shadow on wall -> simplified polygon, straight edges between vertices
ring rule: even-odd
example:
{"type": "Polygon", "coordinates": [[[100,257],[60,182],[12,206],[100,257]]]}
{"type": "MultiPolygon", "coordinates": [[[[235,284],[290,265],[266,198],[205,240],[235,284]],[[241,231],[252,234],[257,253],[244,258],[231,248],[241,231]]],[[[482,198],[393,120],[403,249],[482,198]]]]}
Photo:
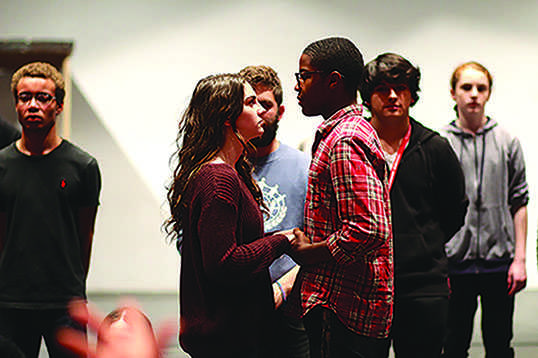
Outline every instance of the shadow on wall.
{"type": "Polygon", "coordinates": [[[102,188],[92,255],[92,261],[88,282],[88,290],[100,292],[119,291],[138,292],[142,291],[177,290],[177,254],[173,248],[166,244],[160,229],[162,224],[161,209],[161,202],[154,197],[120,147],[104,126],[81,92],[76,82],[73,80],[72,95],[72,106],[71,141],[90,153],[98,160],[102,177],[102,188]]]}

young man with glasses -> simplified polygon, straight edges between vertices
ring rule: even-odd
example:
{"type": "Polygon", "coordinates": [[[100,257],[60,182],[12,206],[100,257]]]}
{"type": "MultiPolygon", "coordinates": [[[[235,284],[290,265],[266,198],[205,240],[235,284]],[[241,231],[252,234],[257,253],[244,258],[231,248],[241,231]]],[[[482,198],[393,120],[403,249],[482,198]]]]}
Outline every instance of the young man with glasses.
{"type": "Polygon", "coordinates": [[[85,329],[71,320],[67,312],[67,303],[74,298],[86,299],[85,290],[92,240],[101,184],[98,164],[94,158],[58,135],[56,125],[58,115],[62,112],[65,93],[64,79],[59,71],[50,64],[36,62],[25,65],[15,72],[12,78],[11,88],[16,102],[16,110],[22,129],[22,138],[0,151],[0,335],[12,340],[24,353],[27,358],[38,356],[41,340],[43,336],[50,357],[70,357],[74,356],[57,344],[55,335],[58,328],[67,326],[85,329]]]}
{"type": "Polygon", "coordinates": [[[312,150],[312,160],[309,172],[309,183],[305,206],[305,234],[297,230],[292,256],[301,266],[295,285],[290,296],[290,304],[303,316],[311,347],[311,357],[383,357],[387,349],[387,339],[392,317],[392,239],[386,165],[378,138],[373,128],[362,116],[362,107],[357,105],[357,91],[362,78],[364,64],[361,53],[349,39],[333,37],[320,40],[308,45],[301,55],[295,90],[303,113],[307,116],[321,115],[325,120],[317,129],[312,150]]]}
{"type": "Polygon", "coordinates": [[[459,162],[448,141],[409,116],[409,110],[419,99],[420,70],[398,54],[384,53],[365,65],[364,78],[360,91],[364,105],[372,112],[370,122],[378,133],[383,151],[390,169],[389,184],[391,202],[394,251],[394,317],[390,335],[396,358],[429,358],[440,357],[447,326],[449,289],[447,280],[448,264],[444,245],[463,224],[467,207],[464,178],[459,162]]]}

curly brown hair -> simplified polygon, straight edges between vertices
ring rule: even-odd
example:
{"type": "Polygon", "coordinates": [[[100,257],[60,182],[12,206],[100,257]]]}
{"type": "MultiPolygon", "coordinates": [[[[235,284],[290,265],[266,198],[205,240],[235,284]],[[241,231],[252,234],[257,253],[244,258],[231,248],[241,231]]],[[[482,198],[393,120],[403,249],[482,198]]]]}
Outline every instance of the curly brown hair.
{"type": "Polygon", "coordinates": [[[25,77],[38,77],[52,80],[55,85],[55,96],[56,102],[60,105],[62,105],[65,97],[65,82],[63,77],[56,67],[46,62],[32,62],[21,67],[13,74],[11,82],[11,90],[16,100],[17,100],[17,87],[21,79],[25,77]]]}
{"type": "Polygon", "coordinates": [[[186,207],[183,196],[189,184],[203,165],[212,160],[217,154],[224,144],[225,138],[224,132],[225,122],[229,121],[236,136],[243,145],[244,151],[235,165],[235,169],[260,207],[264,207],[262,193],[252,176],[252,166],[247,159],[247,155],[255,150],[252,144],[244,140],[235,127],[235,122],[243,110],[245,80],[237,74],[220,74],[208,76],[202,79],[196,85],[189,104],[180,120],[177,141],[177,150],[170,160],[175,166],[172,182],[168,189],[167,197],[171,215],[164,226],[168,235],[181,241],[181,234],[183,226],[182,209],[186,207]]]}
{"type": "Polygon", "coordinates": [[[246,67],[242,69],[239,73],[251,86],[255,87],[260,85],[266,87],[273,92],[277,105],[280,106],[283,100],[283,92],[280,80],[275,70],[269,66],[261,65],[255,66],[251,65],[246,67]]]}

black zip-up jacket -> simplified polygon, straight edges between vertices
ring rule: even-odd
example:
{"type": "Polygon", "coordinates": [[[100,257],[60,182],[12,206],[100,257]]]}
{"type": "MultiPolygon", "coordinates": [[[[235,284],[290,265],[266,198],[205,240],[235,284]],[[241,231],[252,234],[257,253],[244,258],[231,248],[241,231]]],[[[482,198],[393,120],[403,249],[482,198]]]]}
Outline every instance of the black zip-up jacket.
{"type": "Polygon", "coordinates": [[[392,211],[395,275],[395,299],[406,297],[448,296],[449,291],[447,282],[448,266],[444,245],[463,225],[468,203],[465,188],[464,176],[457,157],[446,139],[411,118],[410,121],[412,128],[410,140],[403,154],[390,192],[392,211]]]}

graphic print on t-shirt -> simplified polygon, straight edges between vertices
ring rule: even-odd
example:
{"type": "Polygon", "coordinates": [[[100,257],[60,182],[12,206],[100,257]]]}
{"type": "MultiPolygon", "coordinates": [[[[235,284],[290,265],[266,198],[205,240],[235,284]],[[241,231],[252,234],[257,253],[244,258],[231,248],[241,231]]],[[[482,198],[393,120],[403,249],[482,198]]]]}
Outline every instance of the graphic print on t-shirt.
{"type": "Polygon", "coordinates": [[[266,232],[271,231],[279,225],[284,219],[286,217],[287,209],[286,200],[285,202],[286,195],[279,192],[279,184],[272,186],[266,183],[266,178],[262,178],[258,181],[258,185],[263,195],[263,198],[269,210],[269,216],[265,215],[264,218],[264,229],[266,232]]]}

